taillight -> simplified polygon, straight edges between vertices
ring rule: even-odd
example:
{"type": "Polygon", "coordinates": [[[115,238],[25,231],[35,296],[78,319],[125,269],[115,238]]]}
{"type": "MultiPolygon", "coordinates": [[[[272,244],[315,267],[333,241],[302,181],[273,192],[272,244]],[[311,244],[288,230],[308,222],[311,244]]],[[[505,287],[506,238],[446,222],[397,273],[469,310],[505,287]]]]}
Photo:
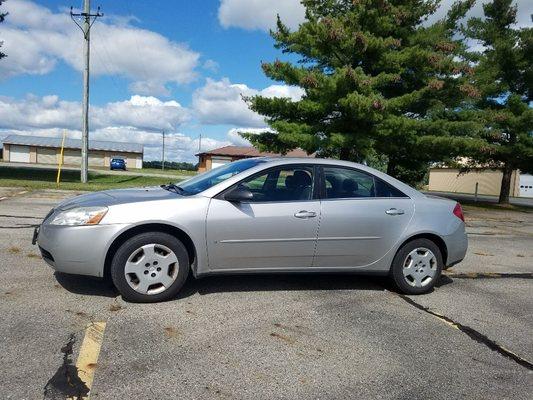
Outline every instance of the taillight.
{"type": "Polygon", "coordinates": [[[456,203],[456,204],[453,210],[453,214],[464,222],[464,216],[462,208],[460,204],[461,203],[456,203]]]}

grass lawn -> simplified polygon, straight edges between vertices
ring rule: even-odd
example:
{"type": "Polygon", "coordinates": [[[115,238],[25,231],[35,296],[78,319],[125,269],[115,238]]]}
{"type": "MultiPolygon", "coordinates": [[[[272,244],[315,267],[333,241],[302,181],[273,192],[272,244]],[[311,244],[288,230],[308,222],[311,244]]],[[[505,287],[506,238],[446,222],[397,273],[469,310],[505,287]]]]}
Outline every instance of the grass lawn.
{"type": "MultiPolygon", "coordinates": [[[[161,177],[154,177],[126,175],[107,175],[91,172],[89,174],[89,184],[84,184],[80,183],[80,175],[79,171],[62,171],[59,189],[95,191],[116,188],[122,188],[140,186],[152,186],[167,183],[171,180],[161,177]]],[[[0,166],[0,186],[7,187],[11,186],[24,187],[30,189],[54,189],[58,188],[56,184],[57,169],[25,168],[0,166]]],[[[171,179],[174,183],[177,179],[171,179]]]]}
{"type": "Polygon", "coordinates": [[[198,172],[196,171],[183,170],[167,169],[163,170],[156,168],[148,168],[142,167],[144,168],[140,169],[129,168],[128,171],[143,173],[142,172],[148,173],[152,173],[163,174],[171,176],[193,176],[198,174],[198,172]]]}

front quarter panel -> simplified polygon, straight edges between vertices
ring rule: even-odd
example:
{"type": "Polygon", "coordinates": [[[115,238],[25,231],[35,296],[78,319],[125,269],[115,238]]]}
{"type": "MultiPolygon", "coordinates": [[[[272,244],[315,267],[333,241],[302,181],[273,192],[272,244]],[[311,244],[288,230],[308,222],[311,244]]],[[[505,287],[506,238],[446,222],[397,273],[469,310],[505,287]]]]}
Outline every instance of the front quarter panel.
{"type": "MultiPolygon", "coordinates": [[[[149,224],[163,224],[173,226],[183,231],[190,237],[194,244],[197,255],[197,267],[199,271],[207,267],[207,252],[205,243],[205,223],[207,211],[210,199],[202,196],[193,196],[189,197],[178,197],[175,199],[171,199],[124,204],[118,204],[109,207],[108,213],[100,224],[126,224],[125,228],[116,233],[108,245],[108,249],[116,237],[128,230],[134,227],[149,224]]],[[[105,254],[102,262],[102,265],[105,259],[105,254]]]]}

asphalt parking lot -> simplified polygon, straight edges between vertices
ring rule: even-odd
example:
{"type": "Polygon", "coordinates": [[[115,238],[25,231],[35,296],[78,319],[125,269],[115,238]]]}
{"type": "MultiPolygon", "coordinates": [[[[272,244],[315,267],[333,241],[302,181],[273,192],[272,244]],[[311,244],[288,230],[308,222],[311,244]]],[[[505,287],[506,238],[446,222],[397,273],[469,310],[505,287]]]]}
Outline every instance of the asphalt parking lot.
{"type": "Polygon", "coordinates": [[[420,296],[399,296],[385,279],[346,275],[217,277],[189,281],[176,301],[144,305],[125,303],[109,285],[94,279],[56,274],[42,261],[30,242],[33,229],[53,205],[73,192],[38,191],[28,192],[15,188],[0,188],[0,363],[0,399],[57,399],[90,397],[94,399],[328,399],[355,398],[404,399],[508,399],[532,399],[533,382],[533,213],[466,208],[470,247],[465,261],[448,271],[431,294],[420,296]],[[88,380],[81,381],[75,368],[83,357],[88,380]]]}

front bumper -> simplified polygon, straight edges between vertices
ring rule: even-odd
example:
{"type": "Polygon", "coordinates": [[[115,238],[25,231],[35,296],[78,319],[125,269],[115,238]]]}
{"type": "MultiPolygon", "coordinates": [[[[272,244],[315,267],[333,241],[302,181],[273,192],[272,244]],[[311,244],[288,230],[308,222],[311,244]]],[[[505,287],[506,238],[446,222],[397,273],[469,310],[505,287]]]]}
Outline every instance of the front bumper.
{"type": "Polygon", "coordinates": [[[102,277],[104,273],[105,256],[112,242],[128,225],[122,224],[83,226],[65,226],[51,225],[46,223],[41,225],[37,231],[36,241],[39,246],[43,260],[55,270],[66,273],[102,277]]]}

